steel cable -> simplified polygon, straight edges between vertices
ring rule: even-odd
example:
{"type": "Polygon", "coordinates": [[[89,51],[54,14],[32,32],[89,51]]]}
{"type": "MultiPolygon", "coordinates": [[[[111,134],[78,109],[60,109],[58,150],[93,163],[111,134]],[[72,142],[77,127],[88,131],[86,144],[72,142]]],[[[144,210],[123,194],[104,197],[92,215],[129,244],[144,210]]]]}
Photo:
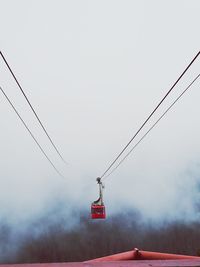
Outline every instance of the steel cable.
{"type": "Polygon", "coordinates": [[[200,51],[199,51],[189,64],[178,78],[166,94],[158,104],[155,108],[150,114],[138,130],[131,139],[122,150],[114,160],[104,172],[100,177],[102,179],[106,174],[112,167],[124,152],[136,137],[146,124],[157,110],[163,102],[171,92],[173,90],[176,85],[184,75],[194,62],[196,60],[200,53],[200,51]]]}
{"type": "Polygon", "coordinates": [[[149,133],[159,122],[168,112],[176,103],[186,92],[200,76],[200,74],[199,73],[196,77],[187,87],[176,99],[166,110],[159,118],[150,128],[142,137],[125,156],[115,167],[108,175],[103,178],[104,180],[110,176],[126,159],[135,149],[141,142],[149,133]]]}
{"type": "Polygon", "coordinates": [[[30,102],[30,101],[24,91],[18,80],[15,75],[11,68],[2,52],[0,50],[0,54],[2,58],[10,72],[18,86],[20,90],[27,102],[35,116],[39,123],[49,140],[52,145],[59,156],[66,165],[67,163],[63,157],[54,143],[40,119],[38,115],[30,102]]]}
{"type": "Polygon", "coordinates": [[[6,94],[4,90],[3,90],[1,86],[0,89],[8,102],[14,111],[17,115],[19,119],[20,119],[24,126],[27,130],[39,148],[40,150],[52,166],[54,169],[58,174],[60,176],[63,178],[65,178],[59,171],[47,155],[35,137],[25,122],[22,118],[17,110],[14,105],[6,94]]]}

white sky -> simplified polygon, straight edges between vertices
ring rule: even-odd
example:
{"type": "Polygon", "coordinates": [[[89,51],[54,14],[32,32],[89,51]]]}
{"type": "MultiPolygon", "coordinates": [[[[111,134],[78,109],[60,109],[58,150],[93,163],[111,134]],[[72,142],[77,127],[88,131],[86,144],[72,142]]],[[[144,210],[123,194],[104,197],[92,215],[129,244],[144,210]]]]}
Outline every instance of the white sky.
{"type": "MultiPolygon", "coordinates": [[[[103,173],[164,95],[183,70],[199,50],[200,46],[199,28],[200,22],[199,16],[200,2],[192,0],[162,1],[158,0],[146,1],[108,0],[104,1],[28,0],[0,0],[0,48],[8,60],[31,102],[51,136],[69,164],[69,167],[64,166],[51,147],[1,59],[0,61],[0,84],[15,104],[17,108],[50,157],[65,176],[66,180],[60,179],[36,146],[2,95],[0,95],[0,216],[12,220],[26,220],[45,211],[58,201],[66,201],[66,211],[71,206],[78,205],[89,210],[90,202],[97,198],[97,190],[94,179],[103,173]]],[[[200,152],[200,127],[198,117],[199,112],[200,84],[198,80],[193,87],[129,158],[106,182],[105,200],[109,213],[120,212],[125,208],[137,208],[148,217],[158,219],[165,217],[170,218],[195,219],[198,215],[195,209],[195,203],[199,200],[198,183],[200,168],[199,156],[200,152]]],[[[199,58],[155,118],[164,110],[200,71],[200,59],[199,58]]]]}

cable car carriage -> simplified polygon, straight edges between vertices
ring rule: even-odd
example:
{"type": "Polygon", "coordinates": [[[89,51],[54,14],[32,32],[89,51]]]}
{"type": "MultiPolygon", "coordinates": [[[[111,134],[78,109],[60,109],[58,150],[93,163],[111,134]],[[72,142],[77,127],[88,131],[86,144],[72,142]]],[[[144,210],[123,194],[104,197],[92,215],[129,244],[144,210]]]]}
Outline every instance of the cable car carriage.
{"type": "Polygon", "coordinates": [[[101,183],[101,178],[97,178],[97,182],[99,185],[99,198],[91,204],[91,218],[94,219],[104,219],[106,218],[105,207],[103,201],[103,187],[104,189],[102,182],[101,183]]]}

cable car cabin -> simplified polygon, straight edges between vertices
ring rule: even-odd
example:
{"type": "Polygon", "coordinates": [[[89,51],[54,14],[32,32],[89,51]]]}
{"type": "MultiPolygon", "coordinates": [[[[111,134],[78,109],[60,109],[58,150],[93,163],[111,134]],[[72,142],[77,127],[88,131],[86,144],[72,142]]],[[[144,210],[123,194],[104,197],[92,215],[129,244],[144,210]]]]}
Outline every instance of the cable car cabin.
{"type": "Polygon", "coordinates": [[[101,178],[97,178],[97,182],[99,185],[99,198],[91,204],[91,218],[94,219],[104,219],[106,218],[105,207],[103,201],[103,188],[104,188],[101,181],[101,178]]]}
{"type": "Polygon", "coordinates": [[[104,205],[98,205],[92,204],[91,207],[91,218],[94,219],[104,219],[106,218],[105,207],[104,205]]]}

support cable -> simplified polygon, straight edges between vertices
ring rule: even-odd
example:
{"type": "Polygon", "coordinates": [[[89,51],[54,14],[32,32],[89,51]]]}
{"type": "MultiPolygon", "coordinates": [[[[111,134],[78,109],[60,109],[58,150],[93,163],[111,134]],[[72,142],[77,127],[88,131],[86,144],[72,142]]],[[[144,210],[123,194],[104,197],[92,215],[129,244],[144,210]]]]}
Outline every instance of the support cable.
{"type": "Polygon", "coordinates": [[[19,113],[16,109],[14,105],[6,94],[4,90],[3,90],[1,86],[0,89],[8,102],[14,111],[17,115],[19,119],[20,119],[24,126],[27,130],[39,148],[40,150],[52,166],[54,169],[58,174],[60,176],[63,178],[65,178],[59,171],[55,166],[48,156],[47,155],[35,137],[25,122],[22,118],[19,113]]]}
{"type": "Polygon", "coordinates": [[[139,129],[134,135],[131,139],[122,150],[114,160],[104,172],[101,176],[101,180],[112,167],[124,152],[132,142],[139,133],[150,119],[160,106],[167,97],[169,95],[176,85],[184,75],[194,62],[200,54],[200,51],[199,51],[189,64],[182,73],[169,90],[166,94],[162,99],[151,113],[144,122],[139,129]]]}
{"type": "Polygon", "coordinates": [[[114,172],[127,158],[135,149],[141,142],[149,133],[159,122],[168,112],[176,103],[186,92],[200,76],[200,74],[199,73],[196,77],[187,87],[176,99],[166,110],[159,118],[150,128],[142,137],[133,147],[124,157],[115,167],[108,175],[103,178],[104,180],[108,178],[114,172]]]}
{"type": "Polygon", "coordinates": [[[2,58],[10,72],[18,86],[20,90],[27,102],[35,116],[43,130],[51,143],[57,153],[64,163],[67,164],[67,163],[63,157],[54,143],[52,139],[48,133],[46,129],[40,119],[38,115],[30,102],[30,101],[24,91],[18,80],[15,75],[7,61],[2,52],[0,50],[0,54],[2,58]]]}

